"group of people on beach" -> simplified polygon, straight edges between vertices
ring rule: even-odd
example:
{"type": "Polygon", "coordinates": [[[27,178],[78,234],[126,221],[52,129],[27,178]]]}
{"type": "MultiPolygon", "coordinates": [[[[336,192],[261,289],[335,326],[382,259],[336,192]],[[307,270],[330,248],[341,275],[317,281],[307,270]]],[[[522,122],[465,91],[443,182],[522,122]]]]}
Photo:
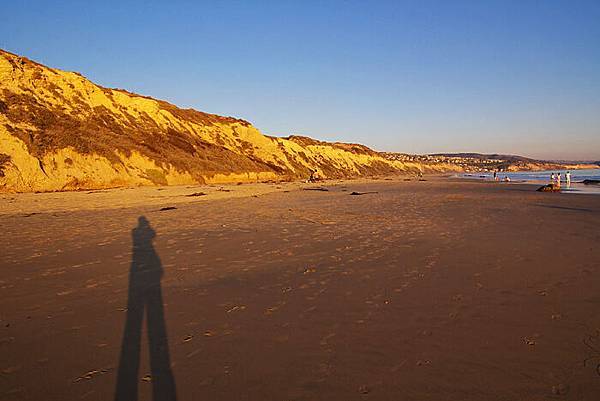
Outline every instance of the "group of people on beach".
{"type": "MultiPolygon", "coordinates": [[[[560,172],[556,173],[552,172],[550,179],[550,183],[560,188],[562,179],[561,174],[560,172]]],[[[564,176],[567,187],[568,189],[571,185],[571,175],[570,171],[567,171],[564,176]]],[[[500,181],[500,177],[498,173],[498,171],[494,171],[493,176],[494,181],[500,181]]],[[[510,182],[510,178],[509,177],[505,175],[502,181],[509,182],[510,182]]]]}
{"type": "MultiPolygon", "coordinates": [[[[500,179],[499,174],[498,176],[498,171],[494,171],[493,176],[494,181],[499,181],[500,179]]],[[[510,182],[511,181],[510,178],[506,174],[502,180],[502,181],[506,182],[510,182]]]]}
{"type": "MultiPolygon", "coordinates": [[[[561,174],[560,172],[556,173],[552,172],[550,179],[550,183],[555,185],[559,187],[561,186],[561,180],[562,182],[561,174]]],[[[565,174],[565,180],[567,187],[570,187],[571,183],[571,174],[568,170],[565,174]]]]}

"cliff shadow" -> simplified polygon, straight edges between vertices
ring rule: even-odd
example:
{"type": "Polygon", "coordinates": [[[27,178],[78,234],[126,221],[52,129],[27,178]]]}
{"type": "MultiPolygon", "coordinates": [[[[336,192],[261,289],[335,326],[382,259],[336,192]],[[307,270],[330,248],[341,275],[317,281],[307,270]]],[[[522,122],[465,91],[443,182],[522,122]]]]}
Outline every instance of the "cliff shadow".
{"type": "Polygon", "coordinates": [[[154,248],[153,243],[156,234],[145,216],[139,216],[138,225],[132,230],[133,250],[129,278],[127,312],[117,374],[117,380],[114,401],[138,401],[138,390],[141,343],[144,315],[146,316],[151,374],[153,401],[176,401],[176,389],[174,377],[171,369],[166,327],[164,316],[161,282],[163,271],[160,259],[154,248]]]}

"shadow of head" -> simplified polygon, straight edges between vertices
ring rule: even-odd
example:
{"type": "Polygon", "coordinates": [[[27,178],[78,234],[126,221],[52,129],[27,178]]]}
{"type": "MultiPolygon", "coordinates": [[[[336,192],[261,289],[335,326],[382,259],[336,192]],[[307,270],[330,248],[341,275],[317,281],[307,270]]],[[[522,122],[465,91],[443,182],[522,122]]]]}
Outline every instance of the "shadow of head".
{"type": "Polygon", "coordinates": [[[152,246],[151,241],[155,238],[156,234],[150,223],[145,216],[139,216],[138,219],[138,225],[132,230],[133,244],[134,248],[144,246],[152,246]]]}
{"type": "Polygon", "coordinates": [[[149,274],[151,272],[156,272],[159,276],[153,275],[147,278],[159,279],[162,267],[160,259],[154,248],[153,241],[156,236],[155,230],[151,227],[150,223],[145,216],[140,216],[138,219],[138,224],[132,231],[132,235],[133,249],[131,269],[130,271],[132,274],[145,272],[149,274]]]}

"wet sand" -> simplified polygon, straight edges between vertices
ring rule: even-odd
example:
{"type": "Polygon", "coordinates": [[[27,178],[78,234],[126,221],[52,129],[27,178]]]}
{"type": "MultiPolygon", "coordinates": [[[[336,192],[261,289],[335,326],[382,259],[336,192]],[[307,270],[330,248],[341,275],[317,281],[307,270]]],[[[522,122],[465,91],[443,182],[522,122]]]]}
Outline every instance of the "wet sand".
{"type": "Polygon", "coordinates": [[[326,183],[327,192],[302,190],[307,184],[263,184],[208,188],[183,187],[0,196],[0,227],[3,236],[0,257],[0,400],[152,400],[232,400],[600,400],[600,196],[537,193],[534,186],[434,179],[422,182],[391,180],[326,183]],[[209,195],[193,197],[184,196],[203,191],[209,195]],[[378,192],[351,197],[350,192],[378,192]]]}

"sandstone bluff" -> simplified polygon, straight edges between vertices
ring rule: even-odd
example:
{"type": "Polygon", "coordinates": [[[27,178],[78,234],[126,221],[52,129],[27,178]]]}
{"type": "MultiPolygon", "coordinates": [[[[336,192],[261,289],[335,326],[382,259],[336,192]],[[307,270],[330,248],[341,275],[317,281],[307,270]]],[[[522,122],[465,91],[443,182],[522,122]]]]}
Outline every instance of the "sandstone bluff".
{"type": "Polygon", "coordinates": [[[163,101],[117,89],[110,89],[98,86],[79,74],[50,68],[20,56],[0,50],[0,192],[54,191],[147,185],[168,185],[305,179],[313,171],[326,178],[352,177],[421,170],[440,171],[457,169],[450,165],[427,165],[390,160],[363,145],[325,142],[297,136],[280,138],[264,135],[247,121],[205,113],[190,109],[182,109],[163,101]]]}

